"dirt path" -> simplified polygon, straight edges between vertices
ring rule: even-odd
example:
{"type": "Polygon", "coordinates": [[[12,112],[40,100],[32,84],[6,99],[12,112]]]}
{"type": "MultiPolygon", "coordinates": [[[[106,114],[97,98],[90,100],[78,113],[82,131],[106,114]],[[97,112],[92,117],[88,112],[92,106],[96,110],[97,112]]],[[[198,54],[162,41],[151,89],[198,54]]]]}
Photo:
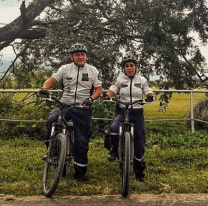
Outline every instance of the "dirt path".
{"type": "Polygon", "coordinates": [[[22,197],[22,198],[9,195],[8,196],[2,195],[0,197],[0,205],[3,206],[61,206],[75,206],[73,205],[80,206],[137,206],[135,205],[144,206],[163,206],[161,205],[168,206],[208,206],[208,194],[162,194],[158,195],[148,194],[134,194],[136,195],[131,195],[127,198],[123,198],[120,196],[54,196],[51,198],[47,198],[43,196],[32,196],[22,197]]]}

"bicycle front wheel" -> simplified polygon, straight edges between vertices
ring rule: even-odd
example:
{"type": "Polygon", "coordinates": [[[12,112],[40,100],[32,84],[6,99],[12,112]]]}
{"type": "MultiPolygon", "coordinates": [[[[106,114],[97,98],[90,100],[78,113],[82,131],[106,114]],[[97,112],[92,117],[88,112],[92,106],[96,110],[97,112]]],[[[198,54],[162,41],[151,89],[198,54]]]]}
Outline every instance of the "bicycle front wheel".
{"type": "Polygon", "coordinates": [[[57,188],[59,182],[62,175],[64,165],[65,161],[66,151],[66,138],[64,134],[60,133],[52,140],[52,141],[48,151],[47,158],[45,162],[44,168],[43,179],[43,191],[44,195],[48,197],[52,196],[55,191],[57,188]]]}
{"type": "Polygon", "coordinates": [[[129,132],[125,132],[124,135],[123,147],[122,152],[121,174],[122,180],[122,194],[124,197],[128,196],[129,184],[129,178],[130,162],[130,134],[129,132]]]}

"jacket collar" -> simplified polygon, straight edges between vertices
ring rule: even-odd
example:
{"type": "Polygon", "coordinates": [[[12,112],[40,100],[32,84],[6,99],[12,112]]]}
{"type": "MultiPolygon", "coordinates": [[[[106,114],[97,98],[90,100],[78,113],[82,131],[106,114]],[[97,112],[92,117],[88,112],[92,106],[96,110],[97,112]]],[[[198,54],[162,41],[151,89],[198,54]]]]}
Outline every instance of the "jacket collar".
{"type": "Polygon", "coordinates": [[[80,69],[85,68],[86,64],[86,62],[84,66],[77,66],[74,62],[72,63],[74,68],[76,69],[80,69]]]}

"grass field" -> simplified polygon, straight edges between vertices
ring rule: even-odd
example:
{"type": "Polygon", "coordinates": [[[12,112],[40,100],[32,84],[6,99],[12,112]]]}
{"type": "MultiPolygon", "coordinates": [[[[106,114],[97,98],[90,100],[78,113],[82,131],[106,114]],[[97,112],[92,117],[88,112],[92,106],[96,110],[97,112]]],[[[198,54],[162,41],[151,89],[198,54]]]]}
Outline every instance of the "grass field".
{"type": "MultiPolygon", "coordinates": [[[[147,140],[145,157],[147,163],[145,184],[140,184],[135,181],[133,172],[131,168],[130,189],[130,193],[141,193],[145,192],[157,194],[164,192],[187,193],[204,193],[208,192],[208,149],[207,132],[204,130],[197,131],[193,134],[185,127],[183,121],[175,122],[154,122],[146,124],[147,130],[147,140]]],[[[0,176],[0,194],[10,194],[22,196],[29,195],[42,195],[42,180],[43,162],[41,159],[46,152],[42,141],[18,138],[7,140],[0,140],[0,165],[1,169],[0,176]]],[[[61,181],[56,193],[58,195],[101,195],[120,194],[121,184],[118,165],[116,162],[110,163],[107,160],[108,151],[103,146],[103,140],[101,137],[91,140],[89,154],[89,164],[87,176],[90,180],[85,183],[78,183],[73,180],[73,168],[70,177],[61,181]]],[[[149,105],[145,105],[145,115],[146,119],[179,118],[187,114],[189,110],[189,95],[185,94],[174,94],[167,108],[164,112],[158,112],[159,108],[159,102],[157,101],[149,105]]],[[[194,103],[203,98],[205,94],[194,94],[194,103]]]]}
{"type": "MultiPolygon", "coordinates": [[[[166,110],[160,112],[158,111],[162,109],[159,104],[159,101],[156,101],[150,104],[146,104],[144,107],[145,111],[145,115],[146,119],[162,119],[181,118],[185,116],[189,112],[190,108],[190,95],[187,93],[173,93],[173,95],[168,104],[166,110]]],[[[205,98],[205,94],[203,93],[194,93],[193,96],[193,103],[195,106],[197,102],[205,98]]],[[[159,94],[158,97],[159,99],[159,94]]]]}
{"type": "MultiPolygon", "coordinates": [[[[134,178],[134,175],[131,168],[130,189],[130,193],[140,193],[145,192],[157,194],[164,192],[189,193],[201,193],[208,192],[207,186],[208,182],[208,154],[207,147],[196,145],[187,144],[182,146],[174,147],[162,147],[158,144],[148,145],[146,151],[146,158],[147,164],[145,184],[137,183],[134,178]]],[[[1,153],[0,151],[1,158],[0,162],[1,166],[0,183],[0,194],[10,194],[22,196],[27,195],[42,195],[42,181],[43,162],[41,158],[45,153],[45,149],[42,143],[36,140],[14,139],[13,140],[0,142],[1,153]]],[[[73,180],[74,169],[73,168],[70,177],[61,181],[56,193],[58,195],[111,195],[120,194],[121,183],[118,165],[116,162],[110,163],[106,160],[107,152],[103,147],[103,142],[101,138],[100,140],[92,140],[90,144],[89,159],[89,166],[87,174],[89,181],[85,183],[79,183],[73,180]]]]}

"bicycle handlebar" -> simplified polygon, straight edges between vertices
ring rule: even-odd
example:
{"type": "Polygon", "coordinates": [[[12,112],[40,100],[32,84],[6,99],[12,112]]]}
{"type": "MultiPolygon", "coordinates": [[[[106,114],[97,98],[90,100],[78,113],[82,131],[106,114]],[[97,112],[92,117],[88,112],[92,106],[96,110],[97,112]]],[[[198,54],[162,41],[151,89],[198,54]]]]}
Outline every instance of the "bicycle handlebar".
{"type": "Polygon", "coordinates": [[[70,104],[65,104],[60,101],[60,100],[53,96],[50,95],[46,98],[45,99],[49,100],[47,101],[52,101],[53,102],[54,101],[61,105],[62,106],[77,107],[84,107],[82,106],[81,105],[81,104],[77,102],[70,104]]]}
{"type": "Polygon", "coordinates": [[[122,104],[125,106],[130,106],[136,104],[145,105],[143,104],[151,103],[149,102],[148,102],[142,99],[143,100],[136,100],[132,102],[124,102],[119,99],[113,98],[112,99],[112,100],[122,104]]]}

